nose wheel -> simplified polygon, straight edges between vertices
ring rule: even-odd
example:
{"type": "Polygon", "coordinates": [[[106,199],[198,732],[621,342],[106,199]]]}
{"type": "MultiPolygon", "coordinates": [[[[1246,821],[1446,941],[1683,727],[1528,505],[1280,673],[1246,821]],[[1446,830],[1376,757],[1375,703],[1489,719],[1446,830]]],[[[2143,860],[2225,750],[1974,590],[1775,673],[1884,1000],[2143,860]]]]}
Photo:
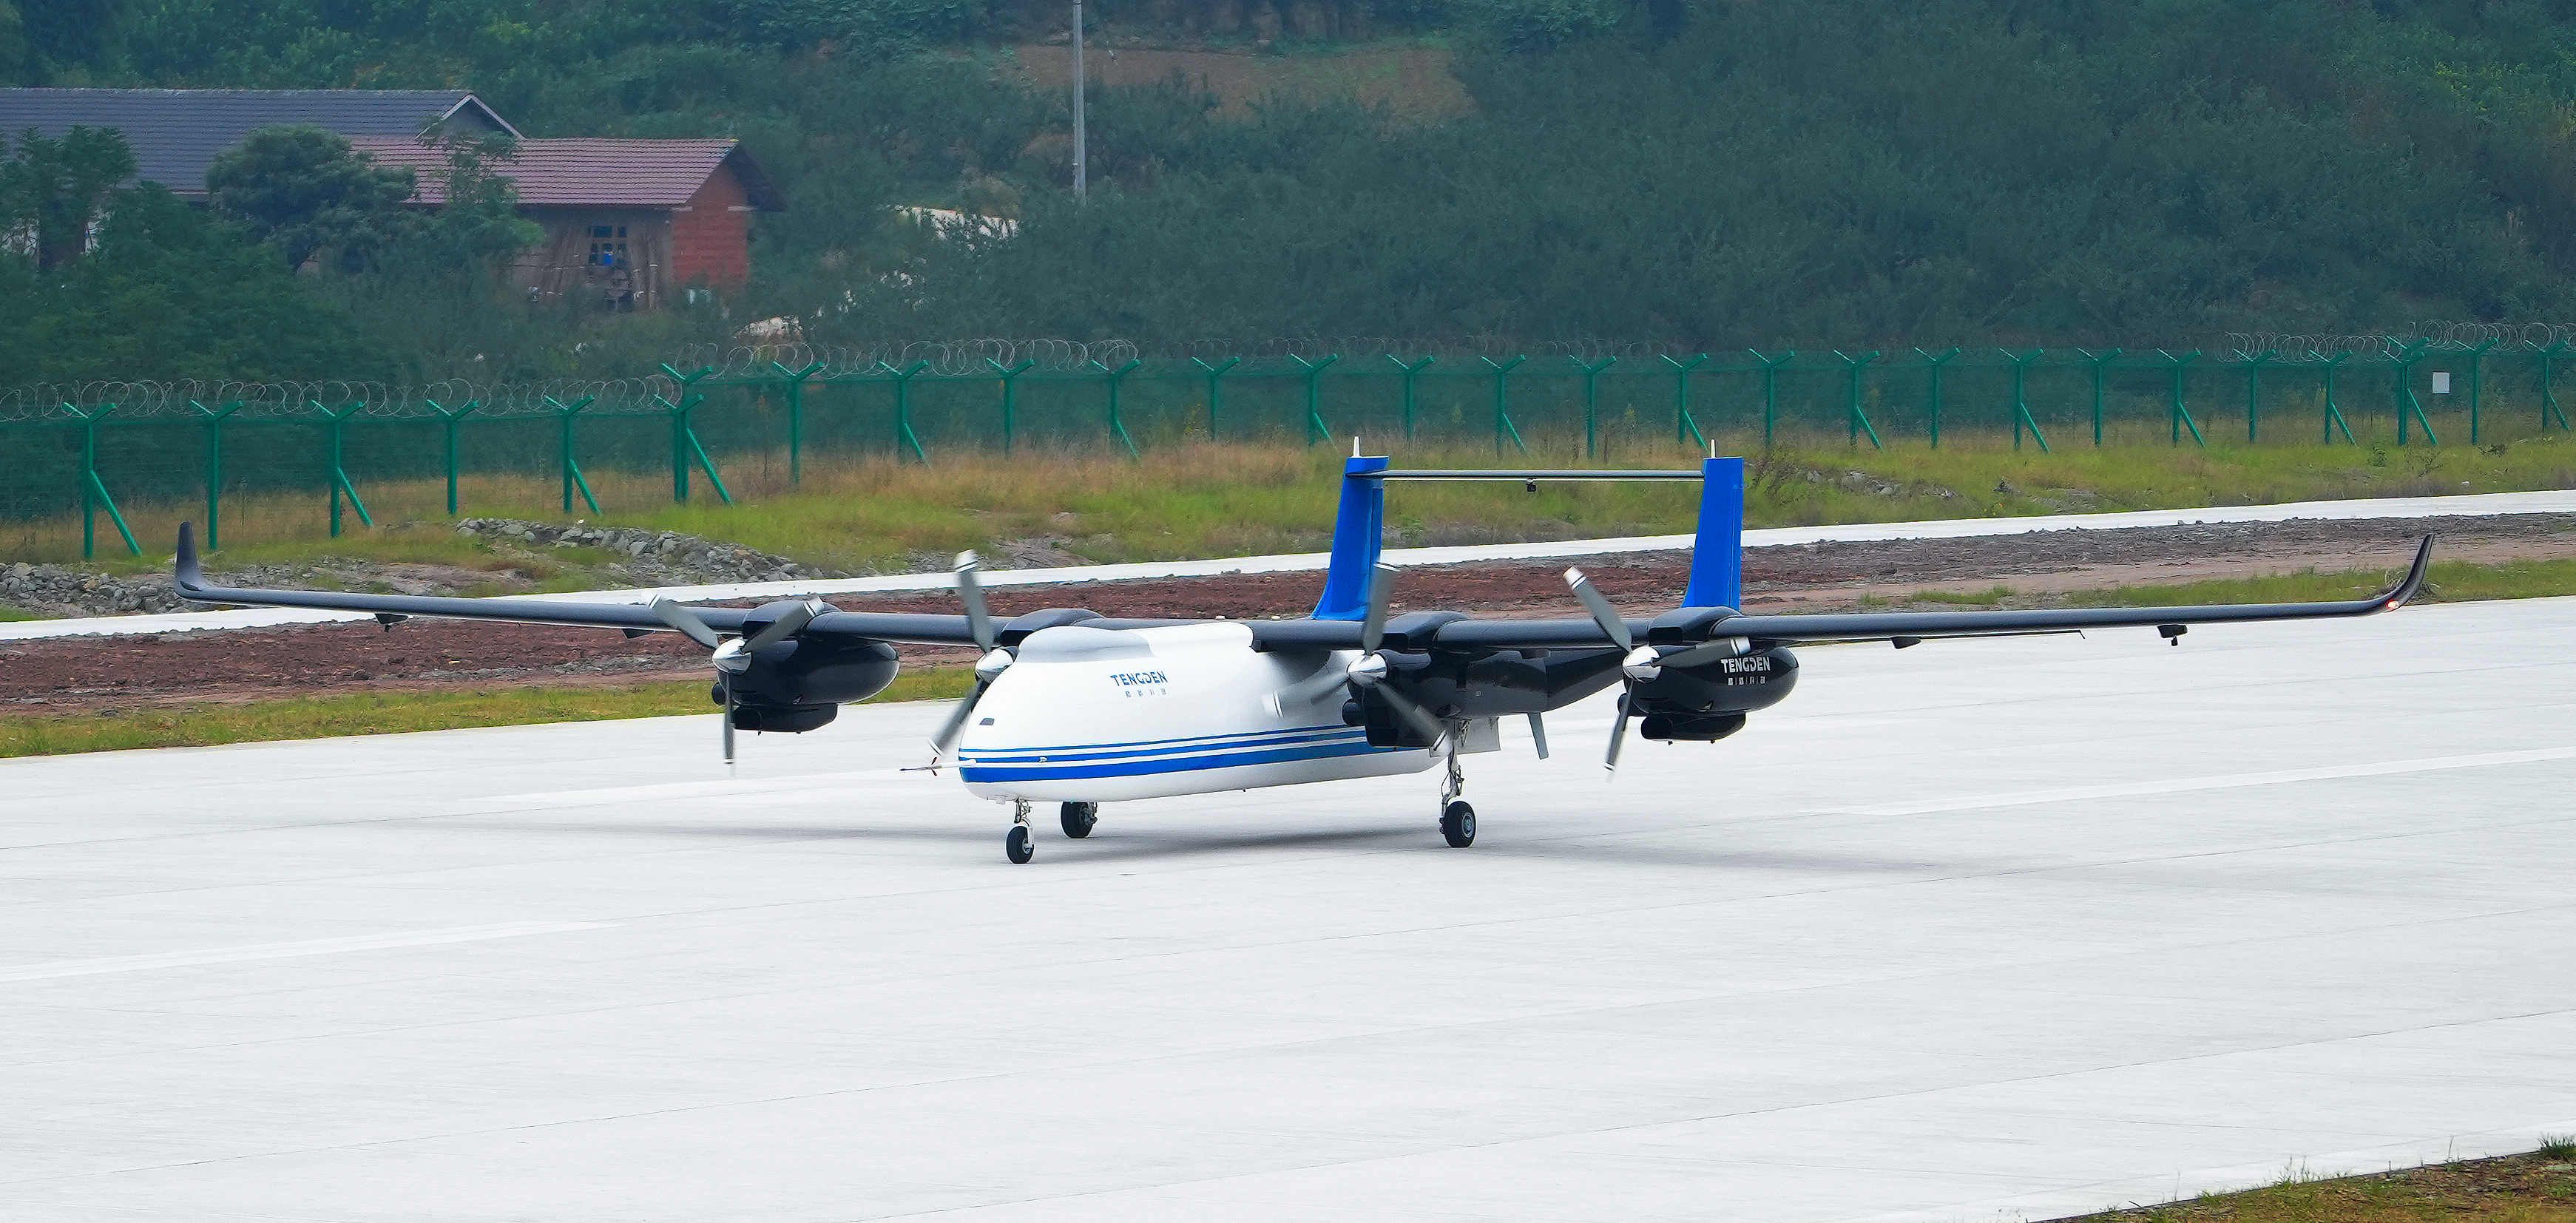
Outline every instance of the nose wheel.
{"type": "Polygon", "coordinates": [[[1005,836],[1005,856],[1012,864],[1025,864],[1032,860],[1034,853],[1034,842],[1029,821],[1029,803],[1025,800],[1013,800],[1014,821],[1005,836]]]}

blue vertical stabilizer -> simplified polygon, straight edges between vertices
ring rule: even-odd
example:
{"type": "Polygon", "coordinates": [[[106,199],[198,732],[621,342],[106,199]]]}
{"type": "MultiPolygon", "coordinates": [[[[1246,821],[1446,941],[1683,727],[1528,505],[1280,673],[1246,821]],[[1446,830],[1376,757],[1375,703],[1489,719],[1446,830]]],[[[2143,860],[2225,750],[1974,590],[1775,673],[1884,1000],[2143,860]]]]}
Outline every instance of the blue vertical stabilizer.
{"type": "Polygon", "coordinates": [[[1362,620],[1365,615],[1367,592],[1382,548],[1384,509],[1384,480],[1375,477],[1389,467],[1388,457],[1353,457],[1346,460],[1325,586],[1312,617],[1319,620],[1362,620]]]}
{"type": "MultiPolygon", "coordinates": [[[[1744,460],[1739,457],[1712,457],[1704,460],[1702,497],[1684,606],[1740,608],[1742,604],[1742,569],[1745,498],[1744,460]]],[[[1337,539],[1335,562],[1338,572],[1339,548],[1337,539]]]]}

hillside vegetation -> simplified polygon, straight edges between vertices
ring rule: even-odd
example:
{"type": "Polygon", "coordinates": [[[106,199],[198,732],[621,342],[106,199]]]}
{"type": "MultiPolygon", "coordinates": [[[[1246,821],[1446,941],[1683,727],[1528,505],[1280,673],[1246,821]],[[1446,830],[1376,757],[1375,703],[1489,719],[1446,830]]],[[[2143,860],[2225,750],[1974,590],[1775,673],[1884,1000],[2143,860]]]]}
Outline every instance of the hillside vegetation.
{"type": "Polygon", "coordinates": [[[485,282],[388,268],[296,278],[236,274],[228,235],[169,221],[94,275],[0,260],[0,380],[311,371],[402,377],[620,373],[683,340],[720,340],[744,321],[790,313],[816,341],[964,335],[1120,336],[1148,342],[1289,335],[1588,335],[1678,345],[2200,342],[2223,330],[2366,331],[2424,318],[2561,319],[2576,315],[2576,9],[2540,1],[2358,0],[1964,0],[1938,5],[1577,0],[1363,0],[1286,4],[1096,0],[1096,47],[1214,47],[1325,65],[1358,39],[1426,48],[1408,70],[1453,72],[1457,100],[1399,111],[1355,87],[1297,90],[1231,106],[1187,78],[1093,91],[1090,201],[1069,195],[1069,104],[1011,50],[1058,34],[1056,5],[905,0],[0,0],[0,65],[19,83],[185,86],[454,86],[475,89],[531,134],[738,135],[784,188],[790,209],[760,223],[754,283],[734,301],[660,317],[601,319],[508,303],[485,282]],[[890,220],[894,202],[961,206],[1018,217],[1016,236],[937,241],[890,220]],[[179,304],[216,295],[237,327],[179,304]],[[252,341],[291,329],[300,348],[283,356],[252,341]]]}

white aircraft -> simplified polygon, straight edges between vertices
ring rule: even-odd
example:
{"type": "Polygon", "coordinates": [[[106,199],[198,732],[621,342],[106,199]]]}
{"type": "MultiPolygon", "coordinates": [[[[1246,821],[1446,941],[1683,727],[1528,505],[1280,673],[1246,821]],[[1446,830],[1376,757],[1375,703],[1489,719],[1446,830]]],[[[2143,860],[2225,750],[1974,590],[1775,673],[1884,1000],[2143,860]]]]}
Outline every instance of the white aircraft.
{"type": "Polygon", "coordinates": [[[1604,763],[1614,770],[1631,719],[1649,740],[1718,741],[1791,692],[1798,673],[1797,644],[1882,640],[1902,649],[1933,637],[2025,635],[2151,625],[2171,640],[2195,624],[2367,615],[2401,607],[2422,584],[2433,540],[2424,539],[2405,578],[2383,594],[2358,601],[2182,607],[1750,616],[1740,613],[1742,460],[1711,457],[1699,471],[1399,471],[1377,456],[1347,461],[1325,589],[1311,617],[1280,620],[1116,620],[1078,609],[1049,609],[998,621],[988,612],[971,552],[955,568],[963,615],[843,612],[811,598],[745,609],[384,595],[232,588],[208,584],[184,524],[176,561],[178,591],[198,603],[326,608],[373,613],[388,626],[416,616],[679,631],[712,651],[725,760],[734,758],[734,730],[805,732],[832,721],[840,705],[879,693],[897,674],[896,642],[979,647],[975,685],[933,737],[934,765],[951,758],[968,792],[1011,806],[1004,852],[1016,864],[1033,858],[1032,804],[1055,802],[1067,837],[1089,836],[1101,803],[1442,770],[1438,827],[1450,847],[1475,841],[1475,812],[1463,798],[1462,756],[1498,749],[1500,719],[1526,716],[1540,757],[1548,755],[1542,715],[1614,685],[1624,686],[1604,763]],[[1688,587],[1678,609],[1643,621],[1623,618],[1577,569],[1565,575],[1587,619],[1481,619],[1451,610],[1389,615],[1395,570],[1379,563],[1385,482],[1406,479],[1699,479],[1703,501],[1688,587]]]}

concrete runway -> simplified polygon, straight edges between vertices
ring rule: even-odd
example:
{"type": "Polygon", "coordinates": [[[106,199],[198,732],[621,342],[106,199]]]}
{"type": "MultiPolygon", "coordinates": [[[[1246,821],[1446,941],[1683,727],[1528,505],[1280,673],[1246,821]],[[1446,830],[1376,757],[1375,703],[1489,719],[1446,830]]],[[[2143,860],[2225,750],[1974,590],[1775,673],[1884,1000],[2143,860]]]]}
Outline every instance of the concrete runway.
{"type": "Polygon", "coordinates": [[[1800,692],[1723,745],[1634,745],[1614,787],[1600,780],[1601,702],[1552,721],[1556,760],[1535,762],[1518,734],[1469,765],[1481,842],[1462,852],[1438,844],[1432,776],[1111,807],[1088,843],[1047,832],[1031,866],[1002,861],[1003,810],[916,773],[933,707],[863,708],[817,735],[748,737],[739,779],[723,778],[711,716],[0,763],[0,1219],[845,1221],[945,1212],[995,1219],[2033,1219],[2274,1179],[2522,1149],[2576,1127],[2576,745],[2576,599],[2420,608],[2360,622],[2197,629],[2175,650],[2146,633],[1807,651],[1800,692]]]}

